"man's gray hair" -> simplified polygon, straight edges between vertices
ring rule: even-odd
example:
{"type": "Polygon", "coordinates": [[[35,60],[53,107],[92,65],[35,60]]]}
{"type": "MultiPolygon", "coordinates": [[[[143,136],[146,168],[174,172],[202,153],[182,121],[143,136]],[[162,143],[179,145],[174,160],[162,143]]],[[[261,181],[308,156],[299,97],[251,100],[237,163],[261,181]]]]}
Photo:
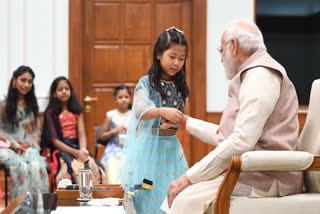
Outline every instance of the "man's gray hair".
{"type": "Polygon", "coordinates": [[[266,45],[265,47],[263,36],[261,32],[255,23],[247,19],[240,19],[234,21],[227,25],[226,29],[224,32],[224,38],[225,42],[229,42],[231,39],[235,39],[238,43],[241,49],[245,52],[249,54],[251,54],[258,50],[266,50],[266,45]]]}

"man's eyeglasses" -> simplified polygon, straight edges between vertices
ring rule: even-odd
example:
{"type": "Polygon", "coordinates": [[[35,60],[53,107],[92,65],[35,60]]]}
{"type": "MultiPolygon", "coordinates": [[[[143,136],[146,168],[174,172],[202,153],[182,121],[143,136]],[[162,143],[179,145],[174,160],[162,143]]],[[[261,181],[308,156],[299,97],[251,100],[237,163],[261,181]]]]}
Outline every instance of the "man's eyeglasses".
{"type": "Polygon", "coordinates": [[[220,45],[218,48],[217,46],[217,50],[219,53],[221,55],[223,51],[223,49],[220,45]]]}
{"type": "MultiPolygon", "coordinates": [[[[221,56],[222,52],[223,54],[224,49],[220,46],[218,48],[217,46],[217,50],[221,56]]],[[[228,44],[229,43],[233,40],[230,40],[226,42],[225,45],[226,47],[228,44]]]]}
{"type": "Polygon", "coordinates": [[[167,31],[167,32],[175,30],[176,31],[179,33],[184,34],[184,32],[183,31],[179,29],[174,26],[171,27],[165,30],[167,31]]]}

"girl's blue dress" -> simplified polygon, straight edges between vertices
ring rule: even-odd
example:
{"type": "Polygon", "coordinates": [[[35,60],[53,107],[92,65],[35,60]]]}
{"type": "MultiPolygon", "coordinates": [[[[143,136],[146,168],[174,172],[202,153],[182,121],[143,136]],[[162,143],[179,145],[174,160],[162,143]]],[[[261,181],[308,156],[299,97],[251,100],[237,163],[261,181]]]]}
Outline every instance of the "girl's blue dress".
{"type": "Polygon", "coordinates": [[[161,82],[163,88],[167,94],[168,98],[164,100],[149,84],[148,76],[144,76],[139,81],[135,89],[133,105],[128,134],[128,139],[124,149],[124,160],[121,175],[121,183],[126,193],[130,192],[134,186],[141,184],[144,178],[153,182],[153,188],[150,190],[139,190],[134,193],[133,198],[134,205],[138,214],[162,213],[160,207],[167,194],[170,183],[184,174],[188,167],[181,145],[176,135],[168,136],[161,136],[158,134],[161,121],[161,117],[149,120],[140,120],[142,115],[150,109],[163,106],[168,107],[173,107],[182,110],[184,105],[181,95],[176,89],[174,83],[170,82],[161,82]]]}

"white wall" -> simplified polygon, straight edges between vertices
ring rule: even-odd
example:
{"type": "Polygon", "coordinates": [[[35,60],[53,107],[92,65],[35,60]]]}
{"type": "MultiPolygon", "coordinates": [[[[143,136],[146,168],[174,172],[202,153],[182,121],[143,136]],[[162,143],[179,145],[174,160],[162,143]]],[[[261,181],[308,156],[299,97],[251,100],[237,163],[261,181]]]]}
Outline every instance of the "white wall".
{"type": "Polygon", "coordinates": [[[36,93],[39,102],[40,110],[43,111],[48,99],[49,88],[50,84],[54,78],[60,75],[68,76],[68,0],[1,0],[0,3],[0,85],[0,100],[7,92],[8,85],[13,71],[20,65],[28,65],[33,69],[36,75],[35,81],[36,93]]]}
{"type": "Polygon", "coordinates": [[[220,55],[217,50],[220,44],[220,38],[223,31],[226,25],[231,21],[235,19],[242,18],[246,18],[254,21],[254,0],[243,0],[239,1],[231,0],[207,0],[207,104],[206,108],[207,112],[221,112],[226,104],[228,96],[228,82],[225,76],[224,72],[223,67],[220,61],[220,55]]]}

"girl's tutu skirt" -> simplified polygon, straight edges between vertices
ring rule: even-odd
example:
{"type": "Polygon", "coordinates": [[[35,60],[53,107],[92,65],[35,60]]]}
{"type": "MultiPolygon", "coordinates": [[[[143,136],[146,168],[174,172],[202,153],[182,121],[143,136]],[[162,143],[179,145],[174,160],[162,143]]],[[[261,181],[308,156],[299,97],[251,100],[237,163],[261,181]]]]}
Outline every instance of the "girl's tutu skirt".
{"type": "Polygon", "coordinates": [[[134,205],[138,214],[162,213],[160,207],[167,194],[171,182],[175,180],[184,174],[188,168],[186,160],[180,143],[176,136],[157,136],[155,141],[155,136],[151,135],[150,137],[147,137],[146,142],[141,144],[137,143],[127,150],[126,152],[122,176],[124,177],[125,189],[127,191],[136,184],[141,184],[144,178],[153,182],[152,189],[148,190],[143,189],[136,191],[133,197],[134,205]]]}

